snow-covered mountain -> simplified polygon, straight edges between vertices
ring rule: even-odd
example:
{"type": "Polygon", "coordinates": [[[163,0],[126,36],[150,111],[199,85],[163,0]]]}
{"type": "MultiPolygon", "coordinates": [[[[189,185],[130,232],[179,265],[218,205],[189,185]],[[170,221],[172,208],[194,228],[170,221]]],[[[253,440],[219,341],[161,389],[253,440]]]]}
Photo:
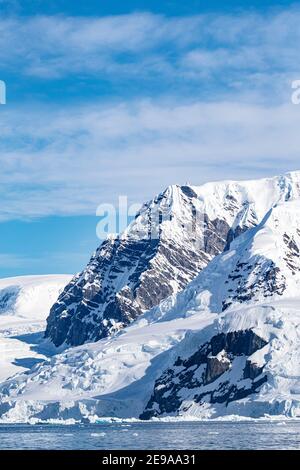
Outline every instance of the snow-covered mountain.
{"type": "Polygon", "coordinates": [[[199,187],[179,186],[172,186],[148,203],[144,205],[128,229],[117,239],[108,238],[96,252],[83,272],[74,277],[52,308],[47,323],[46,335],[57,347],[64,343],[68,345],[80,345],[87,341],[95,341],[114,333],[130,323],[165,299],[183,289],[214,257],[225,249],[236,236],[259,223],[271,207],[278,202],[300,197],[300,173],[291,173],[282,177],[246,182],[229,182],[209,183],[199,187]]]}
{"type": "Polygon", "coordinates": [[[0,279],[0,382],[18,372],[29,368],[34,364],[43,360],[44,356],[38,349],[38,344],[42,341],[45,328],[46,318],[53,303],[57,300],[58,296],[65,286],[70,280],[72,276],[64,275],[50,275],[46,276],[27,276],[3,279],[0,279]]]}
{"type": "Polygon", "coordinates": [[[192,188],[187,187],[171,186],[152,201],[144,205],[127,231],[116,239],[109,238],[100,246],[83,272],[74,277],[51,310],[48,320],[46,335],[58,346],[64,343],[71,345],[78,345],[88,341],[95,341],[114,333],[125,326],[172,294],[176,293],[189,283],[200,270],[217,254],[225,248],[230,227],[225,219],[209,218],[203,223],[195,224],[197,218],[202,218],[202,202],[192,188]]]}
{"type": "MultiPolygon", "coordinates": [[[[102,417],[135,418],[145,419],[178,416],[184,419],[229,417],[233,415],[259,417],[267,415],[293,417],[300,416],[300,371],[299,358],[300,336],[300,173],[293,173],[282,177],[242,183],[229,182],[210,184],[197,188],[192,188],[202,206],[204,222],[225,221],[229,228],[219,254],[215,255],[185,287],[175,287],[169,296],[150,308],[144,309],[127,326],[108,337],[67,349],[0,384],[0,421],[5,422],[32,422],[58,419],[66,422],[83,421],[96,421],[102,417]]],[[[172,219],[162,228],[173,233],[172,219]]],[[[59,300],[75,285],[73,280],[59,300]]],[[[76,328],[80,328],[84,318],[79,317],[76,328]]],[[[158,264],[159,276],[163,268],[158,264]]],[[[199,236],[203,236],[203,230],[199,229],[199,236]]],[[[97,316],[93,328],[97,327],[97,316]]]]}
{"type": "Polygon", "coordinates": [[[11,316],[15,320],[32,320],[37,321],[46,319],[49,310],[66,284],[73,277],[69,275],[39,275],[35,276],[23,276],[0,279],[0,321],[5,316],[11,316]]]}
{"type": "Polygon", "coordinates": [[[299,359],[300,333],[300,201],[287,201],[270,210],[260,225],[241,236],[232,243],[230,251],[217,257],[182,294],[178,295],[172,307],[166,312],[169,318],[175,317],[184,304],[187,315],[210,311],[218,313],[218,319],[206,330],[206,339],[198,342],[190,354],[184,355],[179,352],[174,362],[156,381],[153,392],[142,417],[147,418],[171,413],[190,414],[202,417],[209,417],[227,414],[238,414],[250,416],[260,416],[264,413],[300,416],[300,363],[299,359]]]}

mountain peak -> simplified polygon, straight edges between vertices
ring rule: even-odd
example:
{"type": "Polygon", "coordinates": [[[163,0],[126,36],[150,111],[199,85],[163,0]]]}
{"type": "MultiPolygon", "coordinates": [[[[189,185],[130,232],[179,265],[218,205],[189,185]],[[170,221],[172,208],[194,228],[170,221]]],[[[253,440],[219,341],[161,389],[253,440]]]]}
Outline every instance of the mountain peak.
{"type": "Polygon", "coordinates": [[[71,281],[52,308],[48,320],[46,335],[57,345],[64,343],[76,345],[89,341],[95,341],[105,336],[113,334],[167,298],[183,289],[210,263],[213,258],[229,248],[232,241],[243,233],[260,224],[268,211],[280,202],[299,198],[300,188],[298,177],[300,173],[294,172],[281,177],[241,182],[228,182],[208,183],[202,186],[172,185],[143,206],[124,233],[116,240],[107,239],[99,248],[85,269],[71,281]]]}

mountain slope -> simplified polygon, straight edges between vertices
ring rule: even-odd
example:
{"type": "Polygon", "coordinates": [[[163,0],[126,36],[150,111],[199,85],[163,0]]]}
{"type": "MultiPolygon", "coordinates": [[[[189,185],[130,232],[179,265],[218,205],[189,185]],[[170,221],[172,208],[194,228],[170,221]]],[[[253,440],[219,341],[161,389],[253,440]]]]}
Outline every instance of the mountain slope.
{"type": "Polygon", "coordinates": [[[70,280],[71,276],[63,275],[50,275],[46,276],[27,276],[3,279],[0,280],[0,347],[1,351],[0,360],[0,382],[14,374],[23,370],[28,369],[34,364],[41,361],[45,358],[44,354],[38,351],[38,345],[43,339],[43,332],[45,328],[46,317],[52,304],[57,300],[58,296],[65,286],[70,280]]]}
{"type": "Polygon", "coordinates": [[[210,328],[205,341],[198,344],[191,353],[182,357],[178,354],[173,364],[157,379],[150,400],[141,416],[144,420],[154,416],[174,414],[207,417],[235,414],[257,417],[267,413],[300,416],[300,367],[298,358],[300,343],[300,293],[300,201],[290,201],[277,206],[268,213],[262,223],[233,242],[230,251],[216,258],[183,293],[179,295],[167,315],[171,319],[185,303],[189,315],[208,310],[219,314],[219,318],[210,328]]]}
{"type": "Polygon", "coordinates": [[[79,345],[89,341],[96,341],[118,331],[171,295],[175,295],[181,290],[218,254],[228,247],[231,241],[246,230],[257,225],[262,219],[270,208],[280,201],[299,198],[300,190],[300,173],[291,173],[281,177],[247,182],[231,182],[211,183],[198,187],[172,186],[153,200],[144,205],[126,232],[116,239],[109,238],[100,246],[83,272],[74,277],[51,309],[47,322],[46,337],[50,338],[56,346],[65,345],[79,345]]]}

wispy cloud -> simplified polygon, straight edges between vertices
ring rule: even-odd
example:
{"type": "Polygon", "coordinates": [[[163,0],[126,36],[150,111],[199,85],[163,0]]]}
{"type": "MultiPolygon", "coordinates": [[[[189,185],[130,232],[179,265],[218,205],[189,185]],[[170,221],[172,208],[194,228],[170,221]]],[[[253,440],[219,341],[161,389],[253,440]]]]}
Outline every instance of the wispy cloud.
{"type": "Polygon", "coordinates": [[[273,74],[292,74],[297,72],[298,56],[300,10],[296,7],[285,11],[265,14],[244,13],[233,15],[204,15],[172,18],[146,13],[94,18],[57,16],[13,17],[1,17],[0,22],[1,38],[0,57],[2,66],[16,70],[16,63],[20,74],[47,79],[57,79],[74,74],[78,76],[108,76],[110,80],[119,80],[121,75],[145,77],[154,73],[164,77],[199,80],[204,77],[215,81],[220,80],[224,86],[225,81],[219,74],[226,72],[229,84],[238,84],[236,73],[248,82],[247,77],[260,74],[268,75],[270,80],[273,74]]]}
{"type": "Polygon", "coordinates": [[[295,8],[280,13],[202,16],[171,18],[146,13],[101,18],[45,17],[1,17],[0,22],[0,61],[6,70],[18,71],[24,79],[58,81],[71,76],[93,79],[106,77],[123,85],[125,90],[131,79],[136,79],[136,95],[118,102],[95,99],[84,104],[55,102],[50,105],[36,104],[1,108],[0,166],[0,218],[4,219],[57,214],[77,214],[94,213],[98,203],[114,201],[118,194],[128,194],[133,201],[141,202],[170,183],[190,181],[196,185],[209,179],[242,178],[281,172],[298,167],[300,142],[299,127],[300,108],[290,104],[290,81],[297,78],[300,10],[295,8]],[[143,88],[148,79],[153,83],[151,98],[143,99],[143,88]],[[162,83],[167,84],[163,94],[154,91],[162,83]]]}
{"type": "Polygon", "coordinates": [[[76,71],[89,72],[95,72],[104,71],[111,66],[118,63],[129,64],[133,57],[129,57],[125,61],[121,54],[138,54],[145,51],[149,53],[158,46],[165,44],[183,45],[190,41],[204,18],[187,18],[183,20],[171,20],[158,16],[146,13],[98,18],[79,18],[59,16],[55,17],[4,18],[1,22],[1,57],[7,65],[12,64],[17,60],[21,62],[23,73],[47,77],[58,76],[76,71]]]}
{"type": "Polygon", "coordinates": [[[300,137],[298,130],[300,108],[291,104],[270,107],[230,101],[214,103],[195,102],[187,104],[159,103],[152,101],[106,105],[97,104],[70,109],[63,111],[46,109],[31,111],[30,118],[26,118],[27,109],[19,110],[18,114],[7,112],[5,134],[2,138],[0,155],[1,173],[0,177],[2,202],[0,212],[2,218],[56,214],[66,214],[93,213],[100,202],[110,202],[119,194],[127,194],[136,201],[140,201],[172,182],[184,183],[186,179],[197,184],[209,179],[256,176],[297,168],[299,160],[300,137]]]}
{"type": "Polygon", "coordinates": [[[25,267],[27,265],[28,261],[27,257],[9,253],[0,253],[0,266],[5,269],[12,269],[25,267]]]}

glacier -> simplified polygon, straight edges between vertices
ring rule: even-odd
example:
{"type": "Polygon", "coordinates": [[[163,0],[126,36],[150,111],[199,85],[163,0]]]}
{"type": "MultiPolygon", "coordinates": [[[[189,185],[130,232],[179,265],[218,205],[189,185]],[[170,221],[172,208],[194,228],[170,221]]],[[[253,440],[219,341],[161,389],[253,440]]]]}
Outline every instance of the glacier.
{"type": "Polygon", "coordinates": [[[23,371],[31,367],[35,362],[43,362],[45,349],[56,351],[50,343],[46,349],[46,343],[43,338],[47,316],[52,305],[57,299],[60,293],[72,277],[69,275],[45,275],[43,276],[23,276],[12,278],[0,279],[0,381],[3,381],[18,372],[23,371]]]}

